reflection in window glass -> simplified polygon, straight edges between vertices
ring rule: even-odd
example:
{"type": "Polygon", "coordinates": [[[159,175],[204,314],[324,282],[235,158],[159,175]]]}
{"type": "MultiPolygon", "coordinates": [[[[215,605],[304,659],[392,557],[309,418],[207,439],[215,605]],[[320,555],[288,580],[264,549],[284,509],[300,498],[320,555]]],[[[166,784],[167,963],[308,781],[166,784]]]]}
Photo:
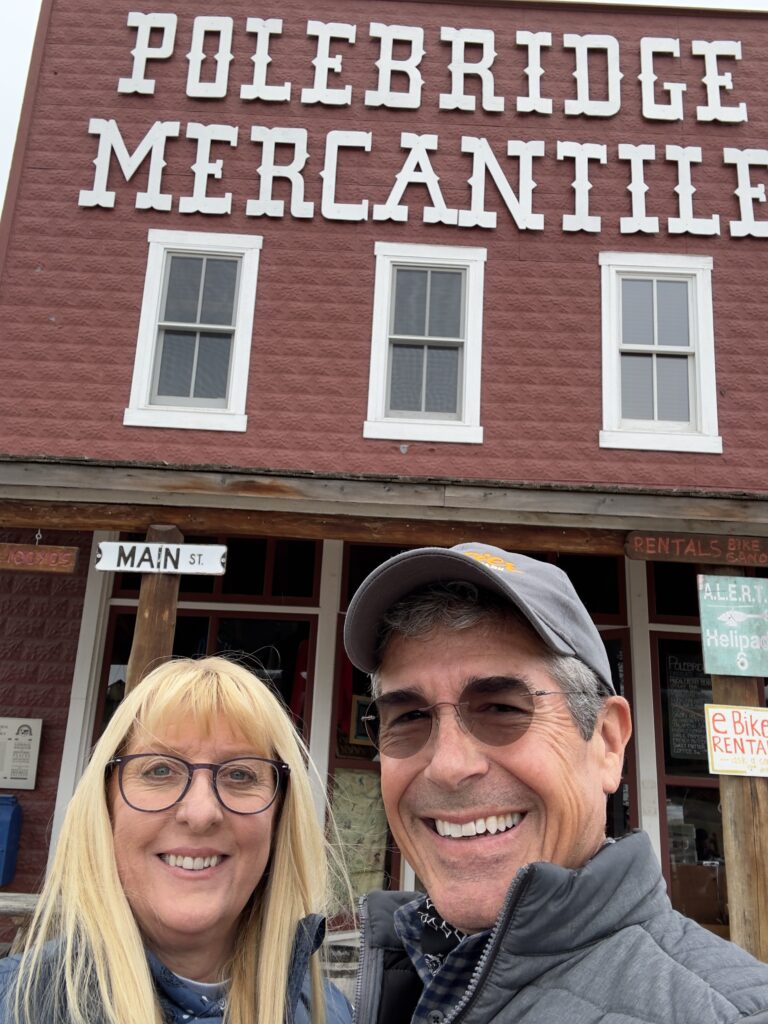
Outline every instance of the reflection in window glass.
{"type": "Polygon", "coordinates": [[[310,624],[305,620],[241,618],[230,617],[218,619],[215,651],[240,662],[270,685],[304,729],[308,676],[308,655],[310,624]]]}
{"type": "Polygon", "coordinates": [[[718,789],[708,788],[667,787],[667,816],[670,859],[670,896],[675,909],[701,923],[719,931],[728,925],[728,904],[721,815],[718,789]]]}
{"type": "Polygon", "coordinates": [[[387,849],[389,841],[387,821],[382,801],[379,775],[377,771],[340,768],[334,773],[332,799],[332,807],[354,894],[359,897],[372,889],[386,888],[387,849]]]}

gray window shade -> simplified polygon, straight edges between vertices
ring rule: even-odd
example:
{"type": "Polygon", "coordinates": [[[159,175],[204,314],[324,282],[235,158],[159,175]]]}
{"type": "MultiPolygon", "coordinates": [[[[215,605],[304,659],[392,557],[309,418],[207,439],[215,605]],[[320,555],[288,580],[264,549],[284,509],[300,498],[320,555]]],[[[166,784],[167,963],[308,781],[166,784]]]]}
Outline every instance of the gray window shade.
{"type": "Polygon", "coordinates": [[[426,334],[426,309],[428,282],[428,270],[397,268],[395,275],[393,326],[393,334],[421,337],[426,334]]]}
{"type": "Polygon", "coordinates": [[[224,335],[201,333],[199,339],[197,367],[195,376],[194,397],[201,398],[226,398],[231,350],[231,335],[224,335]]]}
{"type": "Polygon", "coordinates": [[[164,313],[162,319],[166,321],[181,323],[196,323],[198,319],[199,296],[203,267],[203,257],[170,256],[170,263],[164,313]]]}
{"type": "Polygon", "coordinates": [[[625,355],[621,355],[621,396],[623,417],[630,419],[654,419],[653,386],[653,355],[625,355]]]}
{"type": "Polygon", "coordinates": [[[430,281],[430,294],[428,335],[432,337],[449,338],[457,338],[463,335],[461,320],[463,275],[457,271],[432,271],[430,281]]]}
{"type": "Polygon", "coordinates": [[[685,422],[690,420],[689,396],[688,361],[687,357],[661,356],[656,360],[658,407],[658,419],[685,422]]]}
{"type": "Polygon", "coordinates": [[[622,343],[626,345],[633,344],[654,344],[653,280],[637,280],[629,278],[622,280],[621,320],[622,326],[622,343]]]}
{"type": "Polygon", "coordinates": [[[459,350],[455,348],[438,348],[430,346],[427,351],[427,364],[425,398],[425,412],[441,413],[458,413],[458,384],[459,350]]]}
{"type": "Polygon", "coordinates": [[[167,331],[162,332],[160,365],[158,376],[157,391],[158,397],[188,397],[190,393],[195,354],[196,336],[195,332],[167,331]]]}
{"type": "Polygon", "coordinates": [[[238,264],[233,260],[207,258],[200,317],[200,322],[206,324],[231,326],[233,323],[238,264]]]}
{"type": "Polygon", "coordinates": [[[423,346],[413,346],[394,344],[391,350],[390,407],[391,411],[420,411],[422,407],[423,367],[425,350],[423,346]]]}
{"type": "Polygon", "coordinates": [[[657,285],[658,323],[658,345],[689,346],[689,337],[688,284],[683,281],[666,281],[658,280],[657,285]]]}

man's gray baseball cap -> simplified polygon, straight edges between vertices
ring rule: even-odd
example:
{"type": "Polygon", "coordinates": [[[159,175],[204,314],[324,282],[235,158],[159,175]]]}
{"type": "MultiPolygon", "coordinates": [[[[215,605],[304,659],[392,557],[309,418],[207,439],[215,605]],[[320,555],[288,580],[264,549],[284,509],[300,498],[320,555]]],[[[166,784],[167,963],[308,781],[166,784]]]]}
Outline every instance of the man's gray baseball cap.
{"type": "Polygon", "coordinates": [[[559,654],[575,656],[593,670],[609,693],[615,693],[607,654],[599,633],[566,574],[553,564],[484,544],[468,542],[449,548],[429,547],[410,550],[393,557],[372,571],[359,587],[351,601],[346,615],[344,637],[347,654],[354,665],[367,673],[376,671],[378,630],[383,617],[390,607],[413,590],[438,582],[465,581],[487,589],[509,600],[529,622],[548,648],[559,654]]]}

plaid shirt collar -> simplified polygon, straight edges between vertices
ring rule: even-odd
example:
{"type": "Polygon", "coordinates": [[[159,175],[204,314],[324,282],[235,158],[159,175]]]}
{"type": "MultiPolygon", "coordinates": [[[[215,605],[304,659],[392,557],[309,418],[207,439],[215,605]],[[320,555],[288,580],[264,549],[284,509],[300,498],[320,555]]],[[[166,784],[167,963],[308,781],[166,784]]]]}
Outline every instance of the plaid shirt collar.
{"type": "Polygon", "coordinates": [[[472,974],[490,935],[490,930],[468,935],[454,928],[437,913],[428,896],[422,895],[396,911],[394,921],[395,929],[424,986],[422,994],[410,1024],[428,1024],[430,1013],[439,1010],[444,1014],[458,1002],[471,979],[472,974]]]}

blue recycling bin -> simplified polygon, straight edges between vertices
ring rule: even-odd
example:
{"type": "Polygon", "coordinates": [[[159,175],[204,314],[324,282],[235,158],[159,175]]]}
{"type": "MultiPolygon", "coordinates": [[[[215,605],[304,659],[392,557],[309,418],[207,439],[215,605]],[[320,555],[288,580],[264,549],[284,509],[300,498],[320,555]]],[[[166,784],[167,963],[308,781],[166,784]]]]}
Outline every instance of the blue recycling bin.
{"type": "Polygon", "coordinates": [[[16,797],[12,795],[1,795],[0,800],[0,886],[8,885],[13,879],[15,874],[22,819],[22,809],[16,797]]]}

